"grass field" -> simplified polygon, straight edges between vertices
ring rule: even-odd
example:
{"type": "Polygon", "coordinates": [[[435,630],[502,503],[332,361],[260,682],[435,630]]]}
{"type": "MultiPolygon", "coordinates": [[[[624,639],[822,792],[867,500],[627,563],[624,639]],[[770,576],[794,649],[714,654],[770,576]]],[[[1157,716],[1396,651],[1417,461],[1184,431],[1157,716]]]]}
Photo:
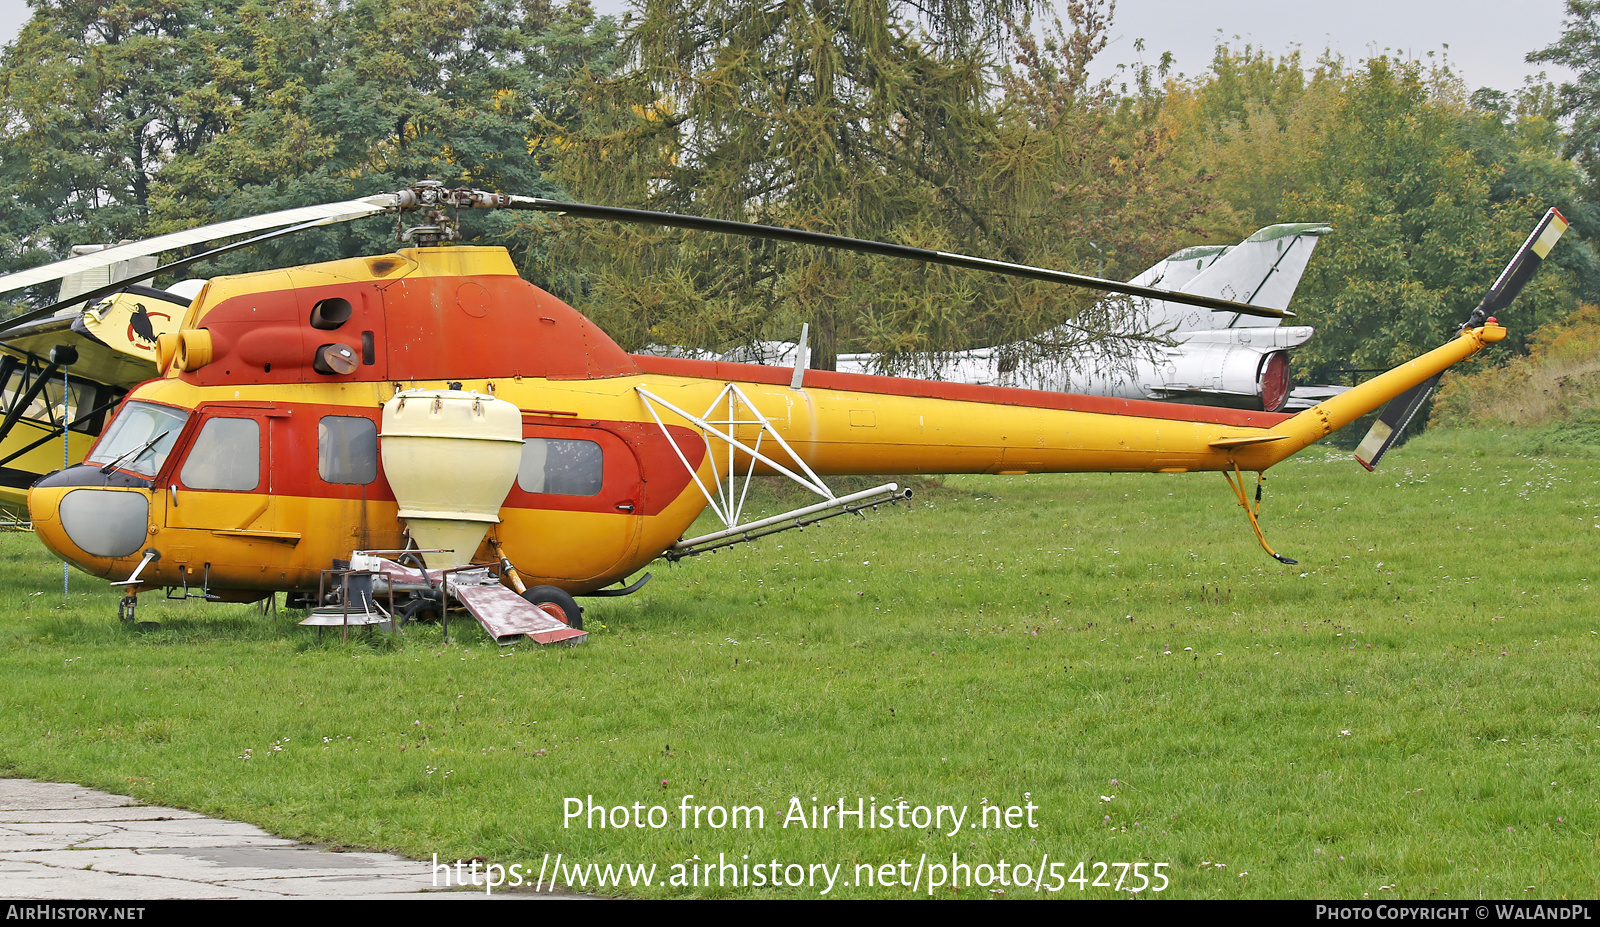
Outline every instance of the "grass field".
{"type": "Polygon", "coordinates": [[[638,596],[587,602],[590,642],[574,649],[499,648],[463,619],[445,645],[436,627],[407,628],[400,645],[324,638],[248,606],[141,601],[140,617],[163,625],[146,633],[119,626],[107,587],[78,573],[63,603],[60,569],[27,534],[0,540],[0,774],[75,782],[259,824],[287,837],[522,867],[530,884],[542,863],[654,865],[654,885],[604,890],[642,896],[927,896],[940,866],[973,884],[932,888],[934,897],[1033,897],[1018,863],[1049,897],[1108,897],[1157,871],[1143,897],[1593,898],[1600,869],[1600,637],[1592,586],[1600,574],[1600,459],[1533,455],[1528,437],[1434,432],[1397,451],[1372,475],[1341,453],[1314,450],[1269,472],[1263,523],[1269,542],[1301,565],[1281,566],[1261,552],[1223,480],[1215,475],[953,477],[904,506],[668,566],[638,596]],[[902,826],[802,828],[786,815],[843,799],[847,805],[966,808],[959,830],[949,817],[902,826]],[[600,827],[565,818],[566,800],[588,798],[646,826],[600,827]],[[713,827],[714,809],[763,808],[764,827],[713,827]]]}

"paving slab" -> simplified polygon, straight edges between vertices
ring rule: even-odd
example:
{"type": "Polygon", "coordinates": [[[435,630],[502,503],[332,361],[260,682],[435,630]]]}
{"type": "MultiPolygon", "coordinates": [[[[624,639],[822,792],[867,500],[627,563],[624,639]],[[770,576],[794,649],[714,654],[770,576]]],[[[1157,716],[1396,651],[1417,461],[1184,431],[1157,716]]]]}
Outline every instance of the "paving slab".
{"type": "MultiPolygon", "coordinates": [[[[129,805],[98,808],[95,815],[96,820],[105,822],[114,821],[155,821],[201,819],[205,816],[195,812],[155,806],[133,804],[129,805]]],[[[46,808],[16,810],[0,809],[0,831],[9,823],[40,823],[69,822],[82,819],[80,813],[76,809],[58,810],[46,808]]],[[[6,784],[23,780],[5,780],[6,784]]],[[[4,786],[0,784],[0,795],[4,790],[4,786]]]]}
{"type": "MultiPolygon", "coordinates": [[[[338,852],[276,836],[250,824],[210,818],[180,809],[143,805],[133,799],[73,785],[0,778],[0,896],[46,900],[87,899],[150,900],[173,899],[278,899],[486,898],[484,891],[439,886],[432,864],[377,852],[338,852]]],[[[566,893],[495,892],[494,898],[577,898],[582,896],[566,893]]]]}

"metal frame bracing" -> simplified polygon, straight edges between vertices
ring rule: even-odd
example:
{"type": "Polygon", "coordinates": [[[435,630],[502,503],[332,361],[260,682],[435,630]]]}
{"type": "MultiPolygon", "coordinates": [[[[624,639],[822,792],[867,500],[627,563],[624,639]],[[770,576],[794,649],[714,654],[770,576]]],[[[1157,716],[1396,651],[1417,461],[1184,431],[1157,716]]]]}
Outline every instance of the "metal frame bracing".
{"type": "Polygon", "coordinates": [[[692,539],[681,539],[662,555],[671,561],[841,515],[910,497],[893,483],[838,497],[788,444],[738,385],[728,382],[701,415],[690,413],[641,386],[635,387],[649,413],[713,511],[726,529],[692,539]],[[821,497],[824,501],[744,524],[740,522],[757,462],[821,497]],[[712,470],[713,493],[662,420],[660,408],[680,417],[699,429],[712,470]],[[761,449],[769,437],[785,454],[793,466],[783,465],[761,449]],[[758,430],[753,444],[740,440],[735,431],[741,426],[756,426],[758,430]],[[740,475],[737,464],[739,453],[747,456],[748,464],[740,475]],[[725,417],[711,418],[725,410],[725,417]]]}

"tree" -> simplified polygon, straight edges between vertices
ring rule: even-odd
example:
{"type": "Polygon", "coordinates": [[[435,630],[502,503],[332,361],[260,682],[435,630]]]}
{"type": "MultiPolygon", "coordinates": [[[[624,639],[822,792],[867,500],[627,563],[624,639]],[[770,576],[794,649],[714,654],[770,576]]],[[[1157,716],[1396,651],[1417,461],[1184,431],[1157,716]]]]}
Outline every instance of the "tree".
{"type": "MultiPolygon", "coordinates": [[[[555,191],[543,177],[558,151],[538,146],[548,126],[574,119],[573,100],[562,91],[566,75],[577,67],[603,67],[616,38],[612,20],[596,18],[585,0],[559,8],[538,0],[351,0],[234,0],[208,8],[180,0],[142,0],[110,7],[67,0],[44,0],[11,53],[0,65],[0,178],[14,202],[0,240],[12,265],[59,257],[69,244],[154,234],[228,218],[391,190],[426,178],[536,195],[555,191]]],[[[334,258],[393,247],[391,228],[375,222],[318,230],[215,261],[195,272],[216,273],[334,258]]],[[[537,256],[529,221],[495,216],[474,218],[485,233],[537,256]]]]}
{"type": "MultiPolygon", "coordinates": [[[[786,0],[782,2],[650,0],[626,42],[627,69],[615,79],[590,87],[591,120],[585,135],[573,140],[586,154],[567,163],[575,185],[591,198],[670,211],[818,228],[856,237],[880,237],[925,209],[928,190],[910,194],[903,172],[907,153],[916,151],[927,164],[940,149],[964,143],[985,91],[979,55],[1011,0],[979,8],[952,3],[934,6],[920,23],[911,4],[881,0],[786,0]]],[[[848,315],[845,307],[870,263],[853,256],[686,235],[670,258],[651,253],[656,234],[642,230],[602,231],[591,240],[624,259],[594,282],[598,297],[622,310],[598,313],[624,329],[626,316],[640,317],[629,340],[661,337],[689,345],[724,339],[754,341],[781,304],[812,322],[815,363],[830,368],[848,315]],[[645,277],[662,279],[665,289],[636,290],[645,277]]]]}
{"type": "Polygon", "coordinates": [[[1277,57],[1248,45],[1239,51],[1224,45],[1216,48],[1210,72],[1192,80],[1167,82],[1160,118],[1175,137],[1180,159],[1197,175],[1211,176],[1210,191],[1232,208],[1215,214],[1210,236],[1216,243],[1232,243],[1265,226],[1287,221],[1320,221],[1324,217],[1285,214],[1282,206],[1285,195],[1300,186],[1305,162],[1314,150],[1342,90],[1343,62],[1325,53],[1307,79],[1299,51],[1277,57]]]}
{"type": "MultiPolygon", "coordinates": [[[[562,7],[511,0],[453,0],[443,3],[412,0],[296,0],[293,15],[283,16],[281,4],[245,0],[236,34],[237,62],[218,78],[221,88],[236,102],[227,129],[191,157],[174,161],[164,172],[155,212],[166,228],[397,189],[424,178],[528,195],[551,195],[557,191],[544,177],[556,152],[538,146],[546,125],[573,119],[572,103],[559,90],[568,70],[603,65],[615,39],[612,21],[596,19],[585,0],[562,7]]],[[[273,264],[299,263],[393,247],[392,229],[375,222],[308,233],[262,249],[262,258],[273,264]]],[[[529,237],[533,224],[503,215],[465,217],[477,232],[514,245],[527,270],[543,250],[529,237]]],[[[223,260],[211,271],[237,269],[244,262],[223,260]]]]}
{"type": "Polygon", "coordinates": [[[229,102],[215,92],[212,77],[222,39],[235,21],[235,2],[202,3],[197,0],[134,0],[109,6],[82,0],[37,0],[34,13],[0,63],[0,184],[4,184],[9,206],[0,222],[0,262],[13,269],[62,256],[70,245],[120,240],[142,230],[158,172],[174,158],[193,154],[224,129],[229,102]]]}
{"type": "MultiPolygon", "coordinates": [[[[1087,61],[1104,46],[1113,7],[1098,0],[1074,0],[1066,6],[1069,25],[1038,41],[1021,26],[999,26],[1007,5],[922,13],[913,4],[868,0],[841,3],[725,1],[706,6],[651,1],[626,47],[627,66],[613,79],[592,84],[585,132],[563,140],[586,153],[566,161],[569,179],[586,198],[714,217],[783,224],[1031,263],[1104,270],[1111,276],[1144,268],[1204,204],[1170,167],[1170,138],[1119,106],[1106,85],[1087,82],[1087,61]],[[1020,55],[1016,70],[998,71],[988,57],[1005,41],[1020,55]]],[[[1077,344],[1118,328],[1101,301],[1084,294],[935,267],[891,265],[859,256],[635,229],[582,230],[577,263],[601,268],[589,276],[585,309],[632,347],[650,343],[713,347],[795,336],[802,320],[811,322],[815,367],[832,367],[835,353],[846,348],[879,352],[887,364],[1054,332],[1077,344]]]]}
{"type": "Polygon", "coordinates": [[[1562,84],[1558,90],[1556,115],[1571,119],[1567,143],[1568,151],[1585,171],[1589,179],[1589,199],[1595,199],[1600,172],[1600,0],[1567,0],[1565,30],[1557,43],[1527,55],[1528,62],[1558,64],[1576,71],[1576,79],[1562,84]]]}
{"type": "MultiPolygon", "coordinates": [[[[1426,72],[1421,64],[1378,56],[1345,77],[1339,100],[1304,167],[1303,184],[1285,197],[1284,212],[1328,220],[1335,229],[1309,269],[1297,307],[1302,323],[1317,327],[1317,337],[1296,353],[1297,375],[1323,381],[1346,368],[1384,368],[1409,359],[1441,342],[1465,319],[1543,211],[1546,205],[1514,194],[1497,203],[1491,194],[1497,177],[1461,143],[1463,120],[1471,118],[1456,84],[1445,74],[1426,72]]],[[[1549,264],[1518,299],[1519,338],[1556,313],[1575,305],[1572,276],[1549,264]]]]}
{"type": "Polygon", "coordinates": [[[1600,210],[1585,193],[1585,172],[1569,157],[1563,155],[1567,140],[1556,118],[1556,89],[1546,81],[1531,82],[1514,95],[1482,88],[1471,96],[1472,112],[1461,121],[1460,137],[1463,144],[1490,177],[1490,202],[1500,205],[1525,201],[1537,208],[1556,207],[1571,224],[1571,230],[1547,259],[1552,266],[1568,271],[1577,288],[1577,297],[1584,302],[1600,302],[1600,261],[1592,243],[1600,229],[1600,210]]]}

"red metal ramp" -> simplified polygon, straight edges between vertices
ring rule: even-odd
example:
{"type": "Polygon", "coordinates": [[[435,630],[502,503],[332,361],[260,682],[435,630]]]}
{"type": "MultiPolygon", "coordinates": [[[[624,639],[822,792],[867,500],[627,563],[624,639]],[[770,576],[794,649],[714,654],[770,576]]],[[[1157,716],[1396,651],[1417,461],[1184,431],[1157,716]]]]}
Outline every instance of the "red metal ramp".
{"type": "Polygon", "coordinates": [[[389,589],[428,588],[436,590],[441,582],[445,583],[450,597],[459,601],[500,645],[514,644],[525,638],[541,644],[577,644],[586,640],[587,632],[569,626],[548,611],[527,601],[504,585],[484,567],[448,571],[432,570],[423,571],[368,552],[356,551],[352,555],[350,566],[357,571],[368,571],[379,577],[374,586],[375,593],[386,593],[389,589]]]}
{"type": "Polygon", "coordinates": [[[541,644],[561,643],[570,645],[583,642],[587,636],[586,631],[570,627],[543,609],[524,600],[521,596],[501,584],[477,585],[451,581],[450,591],[500,645],[516,643],[522,636],[541,644]]]}

